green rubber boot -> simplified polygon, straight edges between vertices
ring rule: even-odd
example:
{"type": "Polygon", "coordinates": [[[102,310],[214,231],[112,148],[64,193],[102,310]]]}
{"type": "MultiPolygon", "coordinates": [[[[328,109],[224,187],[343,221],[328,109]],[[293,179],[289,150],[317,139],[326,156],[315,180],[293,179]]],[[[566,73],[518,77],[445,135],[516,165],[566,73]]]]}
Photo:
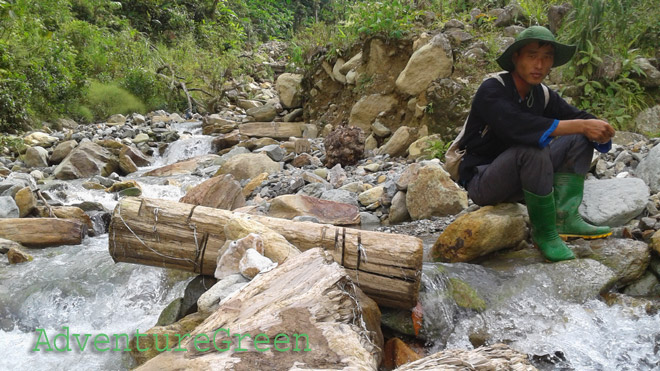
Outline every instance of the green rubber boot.
{"type": "Polygon", "coordinates": [[[613,233],[608,226],[595,226],[590,224],[583,220],[578,211],[579,206],[582,202],[584,187],[584,176],[573,173],[556,173],[554,176],[554,189],[557,215],[556,220],[558,233],[563,239],[572,238],[597,239],[609,236],[613,233]]]}
{"type": "Polygon", "coordinates": [[[575,257],[572,251],[566,245],[559,236],[555,225],[556,219],[555,201],[553,192],[545,196],[540,196],[524,190],[524,195],[532,228],[532,239],[534,243],[548,260],[555,262],[565,260],[574,259],[575,257]]]}

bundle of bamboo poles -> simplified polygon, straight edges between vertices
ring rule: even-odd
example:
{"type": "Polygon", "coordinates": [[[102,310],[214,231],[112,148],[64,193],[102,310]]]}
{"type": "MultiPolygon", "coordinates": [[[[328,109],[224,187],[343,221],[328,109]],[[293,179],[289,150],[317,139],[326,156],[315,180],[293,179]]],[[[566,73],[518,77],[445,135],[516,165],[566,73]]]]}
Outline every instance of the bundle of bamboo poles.
{"type": "MultiPolygon", "coordinates": [[[[224,226],[233,218],[242,214],[231,211],[157,199],[127,197],[121,200],[114,209],[109,232],[109,251],[115,262],[125,262],[185,270],[202,274],[213,275],[220,249],[225,241],[224,226]]],[[[345,267],[357,285],[379,304],[390,307],[411,308],[416,305],[421,275],[423,249],[421,240],[411,236],[359,230],[308,222],[300,222],[263,216],[250,215],[249,217],[277,232],[302,251],[318,246],[330,252],[336,262],[345,267]]]]}

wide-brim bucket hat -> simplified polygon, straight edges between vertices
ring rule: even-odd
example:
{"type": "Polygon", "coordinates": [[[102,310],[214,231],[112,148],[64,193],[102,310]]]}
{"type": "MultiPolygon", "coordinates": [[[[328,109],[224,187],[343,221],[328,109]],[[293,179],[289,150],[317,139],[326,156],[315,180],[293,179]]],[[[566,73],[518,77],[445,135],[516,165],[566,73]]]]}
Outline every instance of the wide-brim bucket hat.
{"type": "Polygon", "coordinates": [[[560,66],[568,62],[574,56],[577,46],[558,43],[551,31],[544,27],[540,26],[532,26],[519,33],[514,42],[496,60],[500,67],[507,71],[513,71],[515,67],[512,60],[512,57],[514,53],[529,43],[537,41],[544,41],[550,43],[554,46],[554,62],[552,67],[560,66]]]}

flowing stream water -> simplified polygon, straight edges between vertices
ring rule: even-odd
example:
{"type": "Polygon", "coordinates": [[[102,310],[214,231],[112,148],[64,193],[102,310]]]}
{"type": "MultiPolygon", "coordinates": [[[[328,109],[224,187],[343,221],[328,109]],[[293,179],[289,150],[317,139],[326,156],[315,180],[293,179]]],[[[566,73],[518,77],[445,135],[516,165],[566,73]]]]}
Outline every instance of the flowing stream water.
{"type": "MultiPolygon", "coordinates": [[[[115,264],[108,253],[108,234],[97,237],[88,237],[79,245],[27,250],[35,259],[31,262],[15,265],[0,264],[0,320],[0,370],[52,370],[56,369],[79,370],[125,370],[135,366],[128,352],[114,351],[98,352],[91,343],[98,334],[108,334],[112,342],[110,349],[122,348],[125,337],[111,337],[116,334],[134,335],[136,331],[145,332],[155,324],[162,309],[173,300],[182,295],[190,275],[166,269],[123,263],[115,264]],[[92,334],[83,352],[71,337],[71,351],[47,351],[44,334],[52,346],[56,334],[66,333],[65,326],[71,334],[83,334],[78,337],[82,345],[86,334],[92,334]],[[116,338],[120,339],[119,348],[114,342],[116,338]]],[[[177,128],[182,133],[182,139],[172,144],[162,156],[156,156],[151,166],[130,177],[138,180],[145,197],[177,200],[185,194],[185,188],[203,181],[200,177],[185,175],[175,176],[180,185],[163,185],[163,180],[155,177],[139,177],[146,171],[187,158],[208,154],[211,149],[211,137],[200,135],[201,122],[179,124],[177,128]]],[[[82,180],[67,182],[65,188],[50,195],[68,205],[84,201],[98,202],[111,211],[117,203],[116,195],[99,190],[87,190],[82,187],[82,180]]],[[[63,338],[56,341],[59,349],[66,349],[63,338]]],[[[109,345],[98,345],[102,350],[109,345]]]]}
{"type": "MultiPolygon", "coordinates": [[[[603,370],[643,370],[660,368],[660,314],[649,315],[641,311],[614,306],[610,307],[598,300],[576,303],[562,300],[545,289],[542,280],[536,285],[502,285],[503,280],[513,279],[478,265],[425,263],[420,299],[424,309],[424,330],[434,345],[432,351],[447,347],[472,348],[476,337],[483,335],[489,343],[504,342],[519,350],[552,362],[539,362],[543,369],[603,370]],[[439,271],[449,272],[467,282],[490,304],[483,313],[461,308],[445,296],[434,294],[447,290],[448,275],[439,271]]],[[[108,252],[108,235],[85,239],[81,245],[29,250],[35,260],[26,264],[0,266],[0,359],[0,370],[32,369],[105,370],[129,369],[135,365],[127,352],[116,351],[98,352],[90,344],[81,352],[71,338],[71,351],[45,351],[46,346],[39,346],[40,352],[32,351],[45,333],[52,345],[54,336],[68,328],[71,334],[92,334],[92,338],[98,334],[135,334],[136,329],[143,333],[154,325],[161,311],[169,302],[182,295],[190,276],[165,269],[122,263],[114,264],[108,252]]],[[[139,176],[147,170],[211,152],[211,138],[200,134],[200,123],[184,123],[177,126],[183,138],[172,144],[164,154],[155,158],[152,166],[130,176],[139,182],[146,197],[179,199],[187,187],[202,182],[202,178],[192,175],[176,176],[179,186],[163,185],[163,179],[139,176]]],[[[82,201],[97,201],[111,211],[117,203],[114,195],[82,188],[82,181],[70,181],[60,200],[68,205],[82,201]]],[[[64,348],[63,341],[57,341],[58,347],[64,348]]]]}
{"type": "Polygon", "coordinates": [[[650,315],[642,308],[633,308],[616,305],[610,306],[595,298],[580,302],[566,299],[563,293],[548,284],[543,275],[531,268],[522,267],[513,274],[503,274],[479,265],[459,263],[454,264],[434,263],[424,263],[420,299],[423,309],[423,330],[434,344],[432,352],[446,348],[472,349],[475,343],[504,343],[519,351],[532,355],[536,366],[542,369],[557,370],[660,370],[660,313],[650,315]],[[481,312],[460,307],[447,296],[450,277],[468,283],[487,304],[487,309],[481,312]]]}

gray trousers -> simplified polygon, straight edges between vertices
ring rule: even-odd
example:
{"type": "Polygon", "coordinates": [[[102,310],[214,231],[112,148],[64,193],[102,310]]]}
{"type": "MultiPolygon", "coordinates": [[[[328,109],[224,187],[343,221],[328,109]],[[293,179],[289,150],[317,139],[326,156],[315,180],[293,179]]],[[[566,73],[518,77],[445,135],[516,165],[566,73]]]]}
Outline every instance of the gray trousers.
{"type": "Polygon", "coordinates": [[[467,185],[468,195],[475,203],[482,206],[495,204],[503,202],[518,202],[524,199],[522,189],[538,195],[547,195],[553,190],[553,173],[574,173],[584,175],[589,169],[594,149],[589,140],[584,135],[569,135],[555,138],[550,144],[543,149],[531,146],[515,146],[506,150],[491,163],[486,165],[477,166],[476,173],[467,185]]]}

